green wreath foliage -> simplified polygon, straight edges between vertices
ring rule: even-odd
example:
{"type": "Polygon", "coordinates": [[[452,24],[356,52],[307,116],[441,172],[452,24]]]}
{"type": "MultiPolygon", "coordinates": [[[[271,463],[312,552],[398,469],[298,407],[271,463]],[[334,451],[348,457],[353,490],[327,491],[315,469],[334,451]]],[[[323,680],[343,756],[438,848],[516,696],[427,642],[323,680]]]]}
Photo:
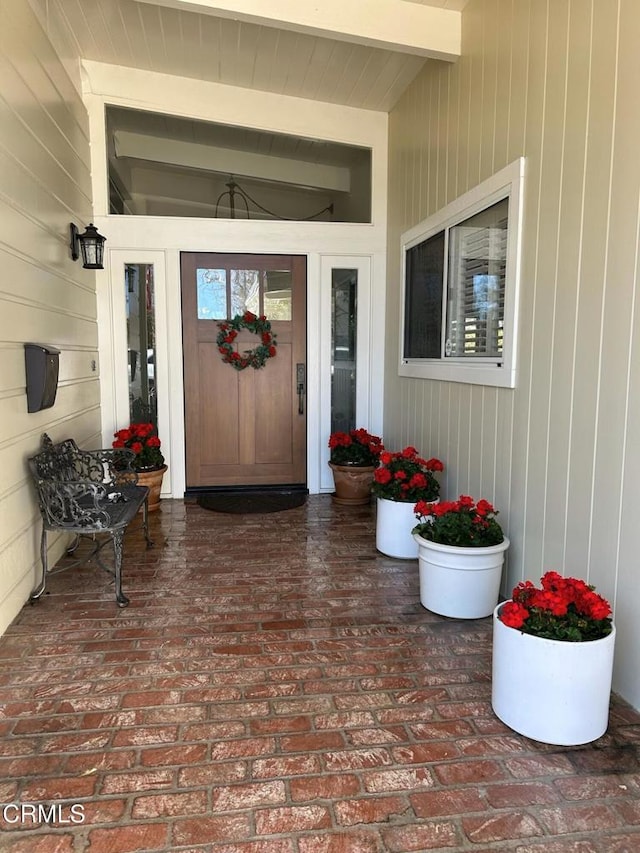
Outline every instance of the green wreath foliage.
{"type": "Polygon", "coordinates": [[[255,369],[259,369],[263,367],[268,359],[277,356],[277,345],[276,336],[271,329],[271,324],[264,315],[259,317],[250,311],[246,311],[242,314],[235,315],[232,319],[218,322],[220,330],[216,342],[223,361],[239,371],[251,366],[255,369]],[[238,334],[242,329],[246,329],[260,337],[260,344],[252,350],[245,350],[242,354],[234,349],[234,342],[238,334]]]}

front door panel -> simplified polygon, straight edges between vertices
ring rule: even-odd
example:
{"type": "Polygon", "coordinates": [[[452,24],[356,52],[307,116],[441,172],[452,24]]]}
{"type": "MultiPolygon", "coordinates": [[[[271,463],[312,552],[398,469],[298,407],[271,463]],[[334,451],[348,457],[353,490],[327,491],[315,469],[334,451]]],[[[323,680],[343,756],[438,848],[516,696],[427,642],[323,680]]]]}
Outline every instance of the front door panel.
{"type": "MultiPolygon", "coordinates": [[[[272,256],[201,253],[181,253],[187,490],[221,486],[306,484],[306,402],[299,388],[298,365],[306,364],[306,258],[299,256],[272,256]],[[228,319],[245,310],[267,317],[277,338],[277,354],[258,369],[250,367],[238,371],[222,360],[216,342],[219,331],[217,320],[228,319]]],[[[254,349],[260,342],[257,336],[243,329],[233,343],[239,351],[254,349]]]]}

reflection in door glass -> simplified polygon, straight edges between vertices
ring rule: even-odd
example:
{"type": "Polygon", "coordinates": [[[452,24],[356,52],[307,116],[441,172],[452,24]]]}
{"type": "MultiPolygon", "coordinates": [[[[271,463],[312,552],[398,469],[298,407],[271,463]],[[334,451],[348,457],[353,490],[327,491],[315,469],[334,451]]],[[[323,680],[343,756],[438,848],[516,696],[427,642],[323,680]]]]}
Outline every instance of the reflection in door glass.
{"type": "Polygon", "coordinates": [[[261,314],[260,307],[260,275],[258,270],[250,270],[232,269],[230,273],[231,295],[231,308],[230,317],[243,313],[248,310],[257,315],[261,314]]]}
{"type": "Polygon", "coordinates": [[[128,376],[130,417],[132,423],[152,422],[157,428],[156,365],[154,269],[152,264],[125,264],[125,289],[128,355],[128,376]]]}
{"type": "Polygon", "coordinates": [[[248,310],[259,316],[265,314],[271,320],[292,321],[292,275],[291,270],[252,269],[196,268],[197,319],[201,320],[212,320],[229,319],[248,310]]]}
{"type": "Polygon", "coordinates": [[[357,316],[357,269],[332,269],[332,316],[331,327],[332,331],[331,396],[331,431],[348,431],[355,428],[356,410],[356,338],[357,316]]]}
{"type": "Polygon", "coordinates": [[[196,272],[197,296],[197,313],[198,319],[227,319],[226,270],[222,269],[206,269],[198,268],[196,272]]]}
{"type": "Polygon", "coordinates": [[[292,274],[290,270],[266,270],[266,287],[264,291],[264,314],[268,316],[269,320],[291,321],[292,317],[292,274]]]}

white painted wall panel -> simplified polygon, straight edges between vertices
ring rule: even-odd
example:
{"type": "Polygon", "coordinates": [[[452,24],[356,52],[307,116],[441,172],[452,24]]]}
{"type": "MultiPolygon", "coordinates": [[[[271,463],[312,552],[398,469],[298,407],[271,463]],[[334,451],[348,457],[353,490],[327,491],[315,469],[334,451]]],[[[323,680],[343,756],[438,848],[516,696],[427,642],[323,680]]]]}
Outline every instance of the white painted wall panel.
{"type": "MultiPolygon", "coordinates": [[[[631,3],[622,3],[620,16],[619,83],[617,88],[618,118],[615,137],[613,165],[612,229],[615,233],[610,252],[623,251],[622,266],[613,257],[610,266],[610,287],[616,291],[621,287],[620,305],[626,307],[628,315],[621,317],[619,363],[621,380],[625,387],[625,408],[622,414],[622,478],[614,486],[613,496],[619,506],[617,545],[618,569],[616,580],[616,618],[620,633],[640,648],[640,631],[634,605],[637,600],[640,542],[637,513],[639,499],[640,465],[640,356],[639,229],[639,164],[637,153],[640,134],[640,115],[637,109],[628,109],[629,104],[637,105],[637,81],[640,74],[640,59],[637,48],[640,31],[640,17],[631,3]],[[621,196],[627,204],[617,203],[621,196]],[[625,213],[629,221],[622,222],[625,213]]],[[[637,696],[637,662],[635,669],[631,666],[618,666],[618,689],[626,696],[637,696]]],[[[596,461],[596,466],[607,465],[605,447],[601,443],[596,461]]],[[[602,412],[608,403],[608,394],[602,397],[602,412]]],[[[596,477],[597,489],[602,482],[596,477]]],[[[597,501],[596,512],[601,504],[597,501]]]]}
{"type": "Polygon", "coordinates": [[[385,441],[389,445],[415,444],[425,455],[438,454],[445,463],[444,492],[450,498],[464,491],[494,500],[512,543],[503,590],[506,595],[519,579],[537,579],[549,568],[586,578],[614,602],[618,632],[614,688],[640,707],[640,672],[636,664],[640,633],[634,605],[639,578],[640,533],[634,511],[640,502],[640,453],[637,434],[640,417],[640,325],[637,306],[640,215],[640,114],[637,109],[637,81],[640,77],[640,5],[622,0],[517,0],[471,0],[463,13],[463,56],[455,68],[429,63],[390,115],[390,206],[385,441]],[[397,378],[400,234],[521,154],[527,159],[518,382],[514,390],[397,378]]]}
{"type": "MultiPolygon", "coordinates": [[[[44,33],[40,21],[26,0],[0,4],[0,264],[3,272],[0,284],[0,585],[0,632],[10,623],[24,603],[34,583],[40,536],[39,517],[25,459],[39,448],[41,432],[48,431],[57,439],[73,435],[81,443],[100,435],[98,372],[90,366],[98,351],[94,275],[69,259],[68,230],[71,220],[82,226],[91,220],[90,152],[88,142],[88,119],[81,98],[44,33]],[[60,350],[60,383],[55,406],[40,413],[27,414],[24,343],[30,341],[52,344],[60,350]]],[[[50,558],[59,557],[64,541],[53,539],[50,558]]]]}

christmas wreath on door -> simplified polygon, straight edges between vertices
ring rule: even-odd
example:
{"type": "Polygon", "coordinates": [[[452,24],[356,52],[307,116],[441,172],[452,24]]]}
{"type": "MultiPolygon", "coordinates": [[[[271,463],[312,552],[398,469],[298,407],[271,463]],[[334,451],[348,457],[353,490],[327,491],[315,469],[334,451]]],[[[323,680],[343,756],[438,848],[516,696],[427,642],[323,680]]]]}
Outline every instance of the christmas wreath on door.
{"type": "Polygon", "coordinates": [[[271,324],[264,315],[258,316],[248,310],[241,314],[235,315],[232,319],[218,322],[220,330],[216,342],[223,361],[229,364],[237,370],[242,370],[250,366],[256,369],[260,369],[266,364],[267,360],[276,356],[277,352],[277,345],[276,336],[271,329],[271,324]],[[234,348],[234,343],[239,332],[245,329],[257,335],[260,339],[260,343],[253,350],[246,350],[241,353],[234,348]]]}

